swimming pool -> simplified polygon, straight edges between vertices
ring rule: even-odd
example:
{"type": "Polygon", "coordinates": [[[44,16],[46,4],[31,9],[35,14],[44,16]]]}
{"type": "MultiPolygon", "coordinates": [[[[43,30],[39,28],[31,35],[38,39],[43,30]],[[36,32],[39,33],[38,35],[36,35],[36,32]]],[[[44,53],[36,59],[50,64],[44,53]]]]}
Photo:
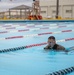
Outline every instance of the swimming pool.
{"type": "MultiPolygon", "coordinates": [[[[0,75],[44,75],[60,70],[74,66],[74,51],[72,51],[67,54],[64,52],[56,52],[52,51],[48,52],[44,51],[44,49],[43,49],[46,45],[46,44],[48,37],[52,35],[56,37],[57,43],[63,45],[61,46],[65,46],[67,48],[74,46],[74,22],[13,22],[15,23],[11,22],[1,22],[0,25],[0,50],[14,48],[23,46],[27,46],[27,48],[25,49],[15,51],[3,52],[0,53],[0,75]]],[[[74,72],[71,73],[67,75],[74,75],[74,72]]]]}

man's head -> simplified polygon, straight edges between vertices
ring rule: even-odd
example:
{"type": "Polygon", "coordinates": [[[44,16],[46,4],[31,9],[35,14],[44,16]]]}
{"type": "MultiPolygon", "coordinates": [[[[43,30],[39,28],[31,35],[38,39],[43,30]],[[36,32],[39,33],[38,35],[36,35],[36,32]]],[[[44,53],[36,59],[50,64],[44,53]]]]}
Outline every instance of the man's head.
{"type": "Polygon", "coordinates": [[[56,40],[54,36],[50,36],[48,39],[48,44],[51,48],[52,47],[56,44],[56,40]]]}

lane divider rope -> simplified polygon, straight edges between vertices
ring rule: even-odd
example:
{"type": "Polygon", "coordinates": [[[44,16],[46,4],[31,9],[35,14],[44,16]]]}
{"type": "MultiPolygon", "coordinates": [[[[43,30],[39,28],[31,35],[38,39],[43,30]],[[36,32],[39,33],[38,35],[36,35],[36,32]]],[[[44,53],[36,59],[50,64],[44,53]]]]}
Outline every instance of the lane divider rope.
{"type": "MultiPolygon", "coordinates": [[[[51,27],[49,26],[49,27],[45,27],[49,29],[57,29],[57,28],[63,28],[63,27],[74,27],[74,25],[68,25],[66,26],[64,25],[64,26],[51,26],[51,27]]],[[[11,28],[0,28],[0,30],[7,30],[7,31],[11,29],[13,29],[16,30],[16,27],[11,27],[11,28]]],[[[39,30],[42,29],[42,28],[33,28],[33,30],[39,30]]],[[[19,26],[18,28],[24,28],[24,26],[21,27],[19,26]]],[[[32,29],[29,29],[29,31],[32,30],[32,29]]],[[[43,28],[44,29],[44,28],[43,28]]]]}
{"type": "MultiPolygon", "coordinates": [[[[13,48],[5,49],[0,50],[0,54],[1,53],[7,52],[20,50],[33,47],[45,45],[48,43],[46,42],[42,42],[44,43],[34,44],[25,46],[17,47],[13,48]]],[[[70,41],[74,40],[74,38],[68,38],[66,39],[58,40],[55,42],[63,42],[70,41]]]]}
{"type": "MultiPolygon", "coordinates": [[[[3,38],[0,38],[0,40],[6,40],[10,39],[23,38],[32,37],[45,35],[52,34],[58,34],[70,32],[74,32],[74,30],[63,30],[63,31],[51,32],[42,33],[36,34],[32,34],[20,36],[15,36],[3,38]]],[[[6,33],[5,31],[4,33],[6,33]]],[[[13,32],[14,32],[14,31],[13,30],[13,32]]]]}
{"type": "Polygon", "coordinates": [[[0,28],[7,27],[17,27],[21,26],[28,27],[36,27],[49,26],[59,26],[56,24],[44,24],[46,25],[42,24],[43,25],[39,24],[26,24],[22,25],[16,24],[6,24],[4,25],[0,25],[0,28]]]}
{"type": "Polygon", "coordinates": [[[56,24],[52,25],[54,24],[50,25],[9,25],[5,26],[7,25],[0,26],[1,29],[6,29],[10,29],[14,27],[19,28],[19,27],[21,28],[25,27],[23,28],[33,28],[38,27],[49,26],[53,27],[54,26],[60,26],[56,24]],[[7,28],[7,27],[8,27],[9,28],[7,28]]]}
{"type": "Polygon", "coordinates": [[[72,72],[74,72],[74,67],[70,67],[70,68],[63,69],[52,73],[46,74],[47,75],[66,75],[72,72]]]}

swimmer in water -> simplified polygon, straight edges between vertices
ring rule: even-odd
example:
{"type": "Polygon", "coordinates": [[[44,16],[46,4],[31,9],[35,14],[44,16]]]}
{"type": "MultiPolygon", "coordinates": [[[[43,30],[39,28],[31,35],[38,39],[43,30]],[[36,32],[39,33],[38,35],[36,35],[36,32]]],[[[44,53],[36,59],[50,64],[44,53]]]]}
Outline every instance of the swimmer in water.
{"type": "Polygon", "coordinates": [[[63,51],[67,52],[67,50],[62,46],[56,43],[56,40],[54,36],[50,36],[48,39],[48,45],[43,49],[48,50],[53,50],[51,49],[58,51],[63,51]]]}

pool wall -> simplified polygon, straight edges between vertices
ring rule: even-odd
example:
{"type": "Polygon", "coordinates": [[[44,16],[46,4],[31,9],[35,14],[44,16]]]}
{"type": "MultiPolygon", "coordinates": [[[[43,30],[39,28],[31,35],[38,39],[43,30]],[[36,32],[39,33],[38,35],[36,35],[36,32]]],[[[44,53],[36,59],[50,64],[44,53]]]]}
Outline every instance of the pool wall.
{"type": "Polygon", "coordinates": [[[0,22],[74,22],[74,20],[0,20],[0,22]]]}

